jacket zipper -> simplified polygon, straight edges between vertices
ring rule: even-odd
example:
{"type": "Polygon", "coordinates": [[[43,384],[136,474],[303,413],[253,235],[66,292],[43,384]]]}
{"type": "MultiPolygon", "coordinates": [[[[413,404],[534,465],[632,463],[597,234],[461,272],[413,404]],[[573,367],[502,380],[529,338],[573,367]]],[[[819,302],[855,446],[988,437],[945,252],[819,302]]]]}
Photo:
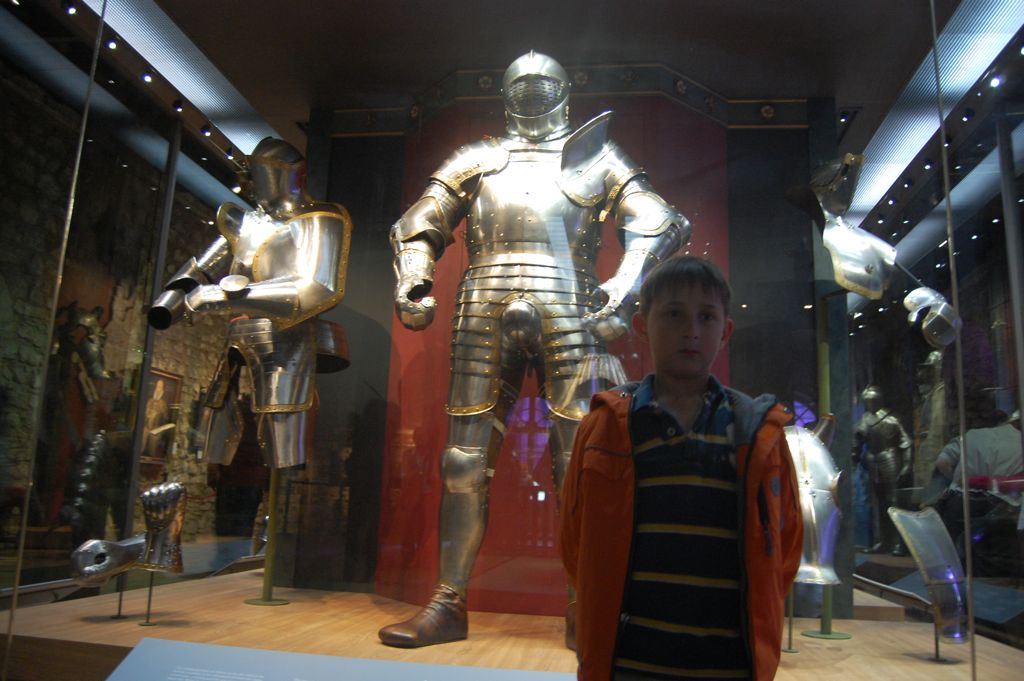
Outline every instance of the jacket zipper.
{"type": "Polygon", "coordinates": [[[634,397],[631,393],[628,398],[627,413],[627,431],[629,438],[629,447],[630,457],[634,459],[633,465],[634,487],[634,497],[631,512],[632,516],[631,521],[632,528],[628,553],[627,567],[619,609],[619,620],[612,650],[611,667],[609,671],[609,678],[614,678],[615,660],[617,656],[618,643],[630,616],[622,611],[627,598],[627,592],[631,583],[630,576],[632,572],[633,556],[632,548],[635,540],[637,524],[636,511],[637,479],[635,459],[633,455],[632,428],[632,401],[634,397]]]}
{"type": "Polygon", "coordinates": [[[757,498],[759,514],[764,538],[766,555],[770,556],[773,550],[771,536],[771,525],[769,513],[763,485],[758,485],[758,491],[757,498]]]}

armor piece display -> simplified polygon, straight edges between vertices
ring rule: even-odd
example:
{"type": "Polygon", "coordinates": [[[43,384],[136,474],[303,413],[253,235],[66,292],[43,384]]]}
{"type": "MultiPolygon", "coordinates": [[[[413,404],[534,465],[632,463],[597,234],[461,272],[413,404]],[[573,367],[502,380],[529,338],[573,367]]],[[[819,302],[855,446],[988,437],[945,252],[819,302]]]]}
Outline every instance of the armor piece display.
{"type": "Polygon", "coordinates": [[[864,158],[860,155],[847,154],[842,158],[823,164],[813,171],[810,186],[786,194],[791,201],[810,215],[822,232],[823,244],[830,254],[836,281],[843,288],[873,300],[879,299],[891,281],[895,268],[896,249],[882,239],[859,227],[846,222],[843,217],[850,207],[864,158]]]}
{"type": "Polygon", "coordinates": [[[183,568],[180,536],[183,523],[187,497],[184,485],[177,482],[159,484],[147,490],[140,495],[146,527],[146,531],[119,542],[93,538],[83,543],[71,555],[72,579],[79,585],[92,587],[101,585],[111,578],[134,568],[181,573],[183,568]]]}
{"type": "Polygon", "coordinates": [[[903,304],[909,312],[908,319],[909,323],[913,325],[920,321],[922,334],[929,345],[938,350],[942,350],[954,341],[961,326],[961,321],[956,311],[939,292],[927,287],[922,286],[911,291],[904,299],[903,304]]]}
{"type": "Polygon", "coordinates": [[[914,558],[929,594],[935,624],[936,634],[953,643],[965,643],[969,640],[968,615],[966,600],[967,581],[960,560],[950,536],[937,512],[932,507],[916,513],[896,508],[890,508],[888,513],[914,558]]]}
{"type": "Polygon", "coordinates": [[[883,395],[881,389],[873,385],[865,388],[861,394],[866,410],[854,428],[853,461],[862,463],[867,470],[872,489],[873,513],[877,529],[875,545],[871,548],[871,552],[890,552],[902,555],[903,549],[885,509],[897,506],[897,493],[900,483],[908,478],[911,468],[910,440],[901,423],[888,407],[883,406],[883,395]]]}
{"type": "Polygon", "coordinates": [[[316,316],[334,306],[343,298],[352,224],[346,210],[339,205],[317,202],[305,192],[305,161],[296,149],[281,140],[266,137],[247,158],[246,186],[251,189],[257,208],[249,211],[229,202],[219,207],[216,222],[221,235],[198,258],[193,257],[172,277],[150,310],[149,323],[159,330],[198,314],[227,311],[236,316],[229,326],[226,347],[204,404],[212,411],[206,439],[209,462],[230,465],[240,439],[242,421],[237,412],[238,382],[241,365],[247,366],[252,379],[252,410],[257,415],[260,440],[267,463],[279,468],[303,464],[314,399],[316,371],[337,371],[348,365],[342,329],[316,316]]]}
{"type": "MultiPolygon", "coordinates": [[[[690,238],[690,222],[655,193],[643,171],[607,136],[612,113],[602,114],[570,134],[567,113],[569,83],[565,71],[550,57],[531,52],[512,63],[503,79],[507,135],[462,146],[434,172],[424,193],[392,227],[391,242],[395,255],[397,317],[408,329],[421,330],[432,322],[436,301],[430,296],[436,261],[453,241],[453,230],[465,217],[469,263],[456,293],[448,399],[448,442],[442,456],[439,584],[464,604],[470,571],[482,540],[487,519],[488,487],[510,415],[527,372],[535,371],[549,410],[551,448],[555,486],[560,492],[575,432],[594,392],[622,382],[625,377],[618,359],[606,352],[605,343],[626,333],[641,280],[648,270],[690,238]],[[610,215],[625,236],[626,252],[615,275],[602,284],[597,278],[596,263],[603,223],[610,215]]],[[[418,615],[412,619],[380,630],[385,644],[412,648],[466,637],[465,621],[418,615]]],[[[437,589],[424,612],[458,611],[439,605],[437,589]]]]}
{"type": "Polygon", "coordinates": [[[71,553],[71,577],[76,584],[87,587],[100,586],[111,578],[136,567],[145,551],[146,543],[146,533],[141,533],[122,541],[111,541],[99,539],[88,540],[71,553]]]}
{"type": "Polygon", "coordinates": [[[151,488],[140,495],[146,527],[145,538],[145,549],[136,567],[147,570],[180,573],[183,569],[180,538],[187,501],[187,497],[184,485],[178,482],[162,483],[151,488]]]}
{"type": "Polygon", "coordinates": [[[808,584],[835,585],[841,582],[834,568],[834,555],[840,520],[838,501],[838,487],[841,476],[828,450],[834,432],[835,418],[827,414],[817,425],[813,431],[797,426],[788,426],[783,429],[796,466],[800,491],[800,499],[805,529],[802,559],[795,582],[808,584]]]}

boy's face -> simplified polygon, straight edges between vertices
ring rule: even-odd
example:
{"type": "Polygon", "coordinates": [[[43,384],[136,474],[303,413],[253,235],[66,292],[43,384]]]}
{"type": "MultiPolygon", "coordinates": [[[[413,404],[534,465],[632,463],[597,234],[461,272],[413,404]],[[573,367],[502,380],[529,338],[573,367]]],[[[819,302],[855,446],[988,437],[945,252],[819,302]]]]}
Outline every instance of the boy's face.
{"type": "Polygon", "coordinates": [[[727,342],[733,331],[733,321],[725,315],[720,297],[715,292],[705,291],[701,285],[681,285],[668,290],[658,296],[645,315],[635,314],[632,321],[636,333],[648,343],[657,374],[679,380],[706,380],[713,362],[719,351],[727,342]]]}

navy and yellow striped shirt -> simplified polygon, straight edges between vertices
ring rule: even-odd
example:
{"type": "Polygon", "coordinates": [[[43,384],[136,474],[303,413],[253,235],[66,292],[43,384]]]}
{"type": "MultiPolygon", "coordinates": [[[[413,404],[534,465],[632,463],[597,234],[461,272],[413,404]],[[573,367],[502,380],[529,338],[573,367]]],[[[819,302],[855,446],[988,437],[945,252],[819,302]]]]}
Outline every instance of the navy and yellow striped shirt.
{"type": "Polygon", "coordinates": [[[732,405],[726,392],[716,379],[710,376],[703,407],[690,432],[684,433],[673,416],[659,407],[654,397],[654,377],[649,374],[634,393],[631,427],[636,469],[635,529],[615,661],[615,679],[749,679],[751,675],[749,656],[741,631],[741,567],[738,544],[738,514],[732,405]]]}

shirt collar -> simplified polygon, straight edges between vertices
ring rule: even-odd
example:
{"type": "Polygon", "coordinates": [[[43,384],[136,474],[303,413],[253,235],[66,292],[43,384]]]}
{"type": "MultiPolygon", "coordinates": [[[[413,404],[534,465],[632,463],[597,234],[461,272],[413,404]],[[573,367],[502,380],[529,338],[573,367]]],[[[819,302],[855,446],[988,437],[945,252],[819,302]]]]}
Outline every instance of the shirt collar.
{"type": "MultiPolygon", "coordinates": [[[[652,372],[646,376],[641,382],[634,393],[632,404],[632,411],[636,411],[642,408],[649,407],[656,404],[654,384],[655,376],[652,372]]],[[[724,389],[720,382],[713,375],[709,375],[708,379],[707,388],[703,396],[706,405],[716,402],[718,398],[724,394],[724,389]]]]}

